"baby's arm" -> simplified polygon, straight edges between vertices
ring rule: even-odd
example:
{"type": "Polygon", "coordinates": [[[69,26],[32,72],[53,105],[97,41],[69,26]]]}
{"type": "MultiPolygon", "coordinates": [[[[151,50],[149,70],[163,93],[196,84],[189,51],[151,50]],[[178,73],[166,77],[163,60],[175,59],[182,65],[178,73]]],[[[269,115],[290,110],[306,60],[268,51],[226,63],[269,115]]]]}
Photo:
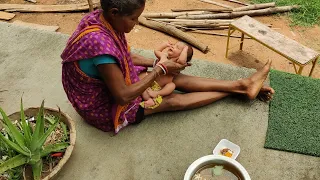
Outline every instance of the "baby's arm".
{"type": "Polygon", "coordinates": [[[181,53],[180,54],[179,59],[178,57],[177,63],[184,64],[186,64],[187,60],[188,46],[185,46],[181,53]]]}
{"type": "Polygon", "coordinates": [[[164,42],[166,43],[162,43],[160,46],[160,47],[157,48],[154,52],[157,58],[160,59],[161,57],[162,51],[166,48],[172,45],[168,42],[164,42]]]}

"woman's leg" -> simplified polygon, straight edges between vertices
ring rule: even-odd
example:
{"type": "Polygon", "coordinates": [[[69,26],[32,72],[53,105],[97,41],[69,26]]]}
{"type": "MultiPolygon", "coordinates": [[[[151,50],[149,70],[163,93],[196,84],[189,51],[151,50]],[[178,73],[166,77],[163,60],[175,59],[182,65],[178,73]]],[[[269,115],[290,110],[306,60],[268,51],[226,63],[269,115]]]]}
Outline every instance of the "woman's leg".
{"type": "Polygon", "coordinates": [[[158,107],[154,109],[145,109],[144,111],[145,115],[148,115],[160,112],[171,111],[185,110],[198,108],[212,103],[221,99],[229,95],[230,95],[230,93],[220,92],[190,92],[192,93],[180,94],[173,94],[163,97],[163,100],[159,107],[158,107]]]}
{"type": "Polygon", "coordinates": [[[246,79],[242,79],[234,81],[229,81],[219,80],[208,78],[197,77],[180,74],[175,77],[173,81],[176,85],[177,89],[186,92],[206,92],[210,91],[212,92],[217,91],[243,94],[247,95],[250,99],[254,99],[260,92],[268,94],[268,93],[273,94],[274,90],[270,87],[263,87],[263,84],[268,75],[269,71],[270,71],[271,61],[270,61],[261,69],[246,79]]]}

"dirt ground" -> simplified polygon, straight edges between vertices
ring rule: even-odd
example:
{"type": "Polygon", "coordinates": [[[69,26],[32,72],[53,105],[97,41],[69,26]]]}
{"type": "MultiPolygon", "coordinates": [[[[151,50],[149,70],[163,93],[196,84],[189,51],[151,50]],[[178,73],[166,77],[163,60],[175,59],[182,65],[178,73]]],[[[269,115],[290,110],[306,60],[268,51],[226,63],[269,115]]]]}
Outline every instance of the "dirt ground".
{"type": "MultiPolygon", "coordinates": [[[[227,38],[223,37],[190,33],[188,33],[194,36],[200,41],[208,45],[210,49],[210,52],[206,54],[196,50],[193,58],[230,64],[252,68],[259,68],[269,59],[273,61],[272,67],[275,69],[295,73],[291,62],[260,44],[253,40],[245,40],[243,52],[238,50],[240,39],[231,39],[231,43],[230,47],[235,47],[230,50],[228,59],[224,57],[225,54],[227,38]]],[[[318,26],[306,28],[306,27],[290,27],[290,21],[287,16],[282,16],[274,15],[276,16],[258,17],[256,19],[266,24],[271,24],[273,29],[319,52],[320,52],[320,27],[318,26]]],[[[75,29],[78,23],[85,14],[87,12],[79,13],[16,13],[16,17],[10,21],[19,20],[26,22],[48,25],[56,25],[60,27],[58,31],[62,33],[71,34],[75,29]]],[[[152,30],[139,25],[137,25],[127,36],[130,45],[135,48],[154,49],[165,40],[175,41],[177,40],[163,33],[152,30]]],[[[154,0],[147,0],[145,12],[170,12],[170,9],[175,8],[188,8],[192,7],[197,8],[215,8],[217,6],[201,2],[197,0],[177,0],[173,1],[165,0],[158,1],[154,0]]],[[[83,3],[87,0],[37,0],[37,4],[60,4],[83,3]]],[[[22,0],[0,0],[0,3],[32,4],[22,0]]],[[[320,78],[320,65],[318,64],[312,77],[320,78]]],[[[216,0],[216,2],[221,2],[235,7],[242,6],[236,4],[227,2],[222,0],[216,0]]],[[[310,70],[310,64],[303,70],[303,75],[307,75],[310,70]]],[[[227,34],[227,30],[215,30],[215,32],[227,34]]]]}

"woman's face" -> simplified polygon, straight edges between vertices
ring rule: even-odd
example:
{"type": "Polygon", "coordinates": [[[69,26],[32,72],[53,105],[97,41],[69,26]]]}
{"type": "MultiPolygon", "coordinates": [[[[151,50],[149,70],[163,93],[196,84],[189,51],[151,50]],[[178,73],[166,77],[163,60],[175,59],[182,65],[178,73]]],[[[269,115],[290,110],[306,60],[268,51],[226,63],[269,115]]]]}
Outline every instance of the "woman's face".
{"type": "Polygon", "coordinates": [[[121,16],[119,15],[114,18],[113,17],[114,24],[113,22],[113,27],[116,31],[121,32],[128,33],[133,29],[136,24],[138,24],[138,18],[142,13],[145,7],[146,6],[142,6],[142,7],[134,11],[133,14],[129,15],[121,16]]]}

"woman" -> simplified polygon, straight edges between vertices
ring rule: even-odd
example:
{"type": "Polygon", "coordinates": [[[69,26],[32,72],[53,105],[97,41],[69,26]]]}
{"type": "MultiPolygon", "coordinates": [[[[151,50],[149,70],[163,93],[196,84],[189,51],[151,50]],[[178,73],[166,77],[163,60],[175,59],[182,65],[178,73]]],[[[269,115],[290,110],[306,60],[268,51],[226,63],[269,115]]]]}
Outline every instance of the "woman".
{"type": "Polygon", "coordinates": [[[235,81],[225,81],[189,76],[178,73],[190,64],[180,64],[167,60],[165,56],[161,57],[164,62],[155,66],[151,72],[144,78],[140,80],[137,76],[148,67],[152,67],[154,61],[131,53],[124,34],[129,33],[138,22],[138,18],[144,10],[145,4],[145,0],[101,0],[101,5],[103,10],[97,10],[84,17],[76,30],[69,40],[67,46],[62,55],[63,62],[62,73],[62,82],[66,93],[73,106],[82,117],[90,124],[104,131],[113,131],[116,133],[125,126],[139,122],[147,115],[160,112],[169,111],[186,110],[200,107],[211,103],[234,93],[247,95],[250,99],[254,99],[258,94],[265,95],[269,100],[274,91],[271,87],[262,87],[263,83],[266,78],[270,68],[270,63],[266,64],[265,67],[248,78],[235,81]],[[172,94],[163,98],[163,102],[155,109],[142,109],[139,105],[142,93],[158,78],[167,73],[176,75],[173,81],[176,85],[177,89],[189,93],[183,94],[172,94]]]}

